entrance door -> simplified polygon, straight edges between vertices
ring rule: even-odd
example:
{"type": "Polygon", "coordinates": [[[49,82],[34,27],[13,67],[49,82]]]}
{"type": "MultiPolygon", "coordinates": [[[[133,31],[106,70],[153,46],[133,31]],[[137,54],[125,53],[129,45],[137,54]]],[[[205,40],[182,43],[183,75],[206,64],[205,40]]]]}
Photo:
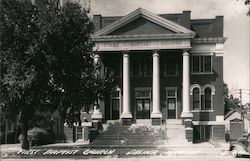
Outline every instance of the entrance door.
{"type": "Polygon", "coordinates": [[[119,114],[119,110],[120,106],[119,103],[120,103],[119,99],[112,99],[112,101],[111,108],[112,106],[111,113],[111,118],[112,120],[116,120],[120,118],[119,114]]]}
{"type": "Polygon", "coordinates": [[[150,99],[137,99],[136,102],[136,118],[139,119],[149,119],[150,117],[150,99]]]}
{"type": "Polygon", "coordinates": [[[171,119],[176,119],[176,98],[167,98],[167,102],[168,114],[168,118],[171,119]]]}
{"type": "Polygon", "coordinates": [[[170,119],[176,119],[177,117],[177,107],[176,109],[177,105],[177,88],[173,87],[169,87],[167,88],[166,89],[166,98],[167,114],[167,118],[170,119]]]}
{"type": "Polygon", "coordinates": [[[118,90],[119,91],[115,91],[111,93],[110,108],[110,119],[113,120],[118,120],[120,117],[120,91],[118,90]]]}

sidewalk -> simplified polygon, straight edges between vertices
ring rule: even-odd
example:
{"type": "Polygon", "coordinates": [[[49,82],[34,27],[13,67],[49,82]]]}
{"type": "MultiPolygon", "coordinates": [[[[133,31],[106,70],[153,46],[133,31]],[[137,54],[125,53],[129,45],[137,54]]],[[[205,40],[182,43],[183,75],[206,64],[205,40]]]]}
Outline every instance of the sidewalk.
{"type": "Polygon", "coordinates": [[[59,143],[40,146],[32,146],[29,151],[21,151],[21,144],[9,144],[1,145],[1,157],[4,158],[37,158],[35,157],[41,158],[45,157],[49,158],[53,158],[57,157],[62,158],[77,158],[82,157],[86,158],[113,157],[123,157],[156,156],[224,156],[229,155],[228,148],[229,144],[224,142],[215,142],[195,144],[190,144],[184,145],[178,144],[172,145],[168,145],[156,147],[111,147],[88,147],[88,142],[77,142],[75,143],[59,143]]]}

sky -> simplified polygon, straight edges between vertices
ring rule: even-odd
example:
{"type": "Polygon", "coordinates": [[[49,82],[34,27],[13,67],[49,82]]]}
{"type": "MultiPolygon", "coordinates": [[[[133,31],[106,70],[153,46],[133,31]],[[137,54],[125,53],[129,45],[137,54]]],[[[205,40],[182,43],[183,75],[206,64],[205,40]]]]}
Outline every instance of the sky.
{"type": "Polygon", "coordinates": [[[243,104],[250,102],[250,32],[250,16],[246,15],[249,6],[244,6],[244,0],[90,0],[90,10],[93,15],[97,14],[101,14],[103,16],[124,16],[131,12],[140,7],[148,10],[152,12],[157,14],[170,13],[182,13],[183,10],[187,10],[191,11],[191,19],[215,18],[216,15],[224,16],[224,35],[227,39],[224,45],[224,82],[228,84],[228,86],[232,93],[235,97],[239,97],[239,94],[237,94],[237,89],[243,89],[243,93],[242,97],[243,104]]]}

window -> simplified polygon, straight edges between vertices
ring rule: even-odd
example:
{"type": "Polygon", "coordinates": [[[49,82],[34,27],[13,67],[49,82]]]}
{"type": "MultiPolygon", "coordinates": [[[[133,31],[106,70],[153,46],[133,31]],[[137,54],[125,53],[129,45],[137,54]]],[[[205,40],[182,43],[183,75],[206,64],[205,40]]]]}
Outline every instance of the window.
{"type": "Polygon", "coordinates": [[[200,108],[200,95],[199,88],[197,87],[193,89],[193,110],[196,110],[200,108]]]}
{"type": "Polygon", "coordinates": [[[192,84],[190,91],[191,91],[192,99],[193,106],[192,109],[195,110],[201,110],[208,111],[213,110],[213,96],[215,93],[215,89],[213,85],[209,84],[207,84],[202,87],[200,85],[196,84],[194,84],[193,86],[192,84]]]}
{"type": "Polygon", "coordinates": [[[174,76],[178,75],[177,63],[177,59],[178,58],[174,57],[170,56],[172,57],[167,57],[166,59],[165,68],[164,75],[167,76],[174,76]]]}
{"type": "Polygon", "coordinates": [[[192,56],[192,73],[211,73],[212,71],[212,56],[192,56]]]}
{"type": "Polygon", "coordinates": [[[152,76],[152,70],[153,68],[152,63],[152,59],[150,57],[146,57],[143,62],[144,62],[144,75],[147,76],[152,76]]]}
{"type": "Polygon", "coordinates": [[[152,72],[153,68],[152,63],[152,57],[143,56],[136,58],[132,58],[132,65],[131,70],[132,76],[152,76],[152,72]]]}
{"type": "Polygon", "coordinates": [[[205,93],[204,91],[205,97],[204,95],[205,100],[204,109],[206,110],[210,110],[211,108],[211,101],[212,101],[211,97],[212,99],[211,90],[208,86],[206,89],[205,87],[205,93]]]}
{"type": "Polygon", "coordinates": [[[133,59],[132,66],[132,76],[140,76],[141,69],[140,65],[141,66],[140,60],[139,59],[135,59],[134,61],[133,59]]]}

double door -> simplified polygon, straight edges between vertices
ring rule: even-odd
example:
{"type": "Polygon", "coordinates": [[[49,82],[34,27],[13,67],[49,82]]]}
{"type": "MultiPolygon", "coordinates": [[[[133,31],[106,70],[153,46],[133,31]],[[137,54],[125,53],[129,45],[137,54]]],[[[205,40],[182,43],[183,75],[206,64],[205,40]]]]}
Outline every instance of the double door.
{"type": "Polygon", "coordinates": [[[149,119],[150,117],[150,99],[136,99],[136,118],[139,119],[149,119]]]}

